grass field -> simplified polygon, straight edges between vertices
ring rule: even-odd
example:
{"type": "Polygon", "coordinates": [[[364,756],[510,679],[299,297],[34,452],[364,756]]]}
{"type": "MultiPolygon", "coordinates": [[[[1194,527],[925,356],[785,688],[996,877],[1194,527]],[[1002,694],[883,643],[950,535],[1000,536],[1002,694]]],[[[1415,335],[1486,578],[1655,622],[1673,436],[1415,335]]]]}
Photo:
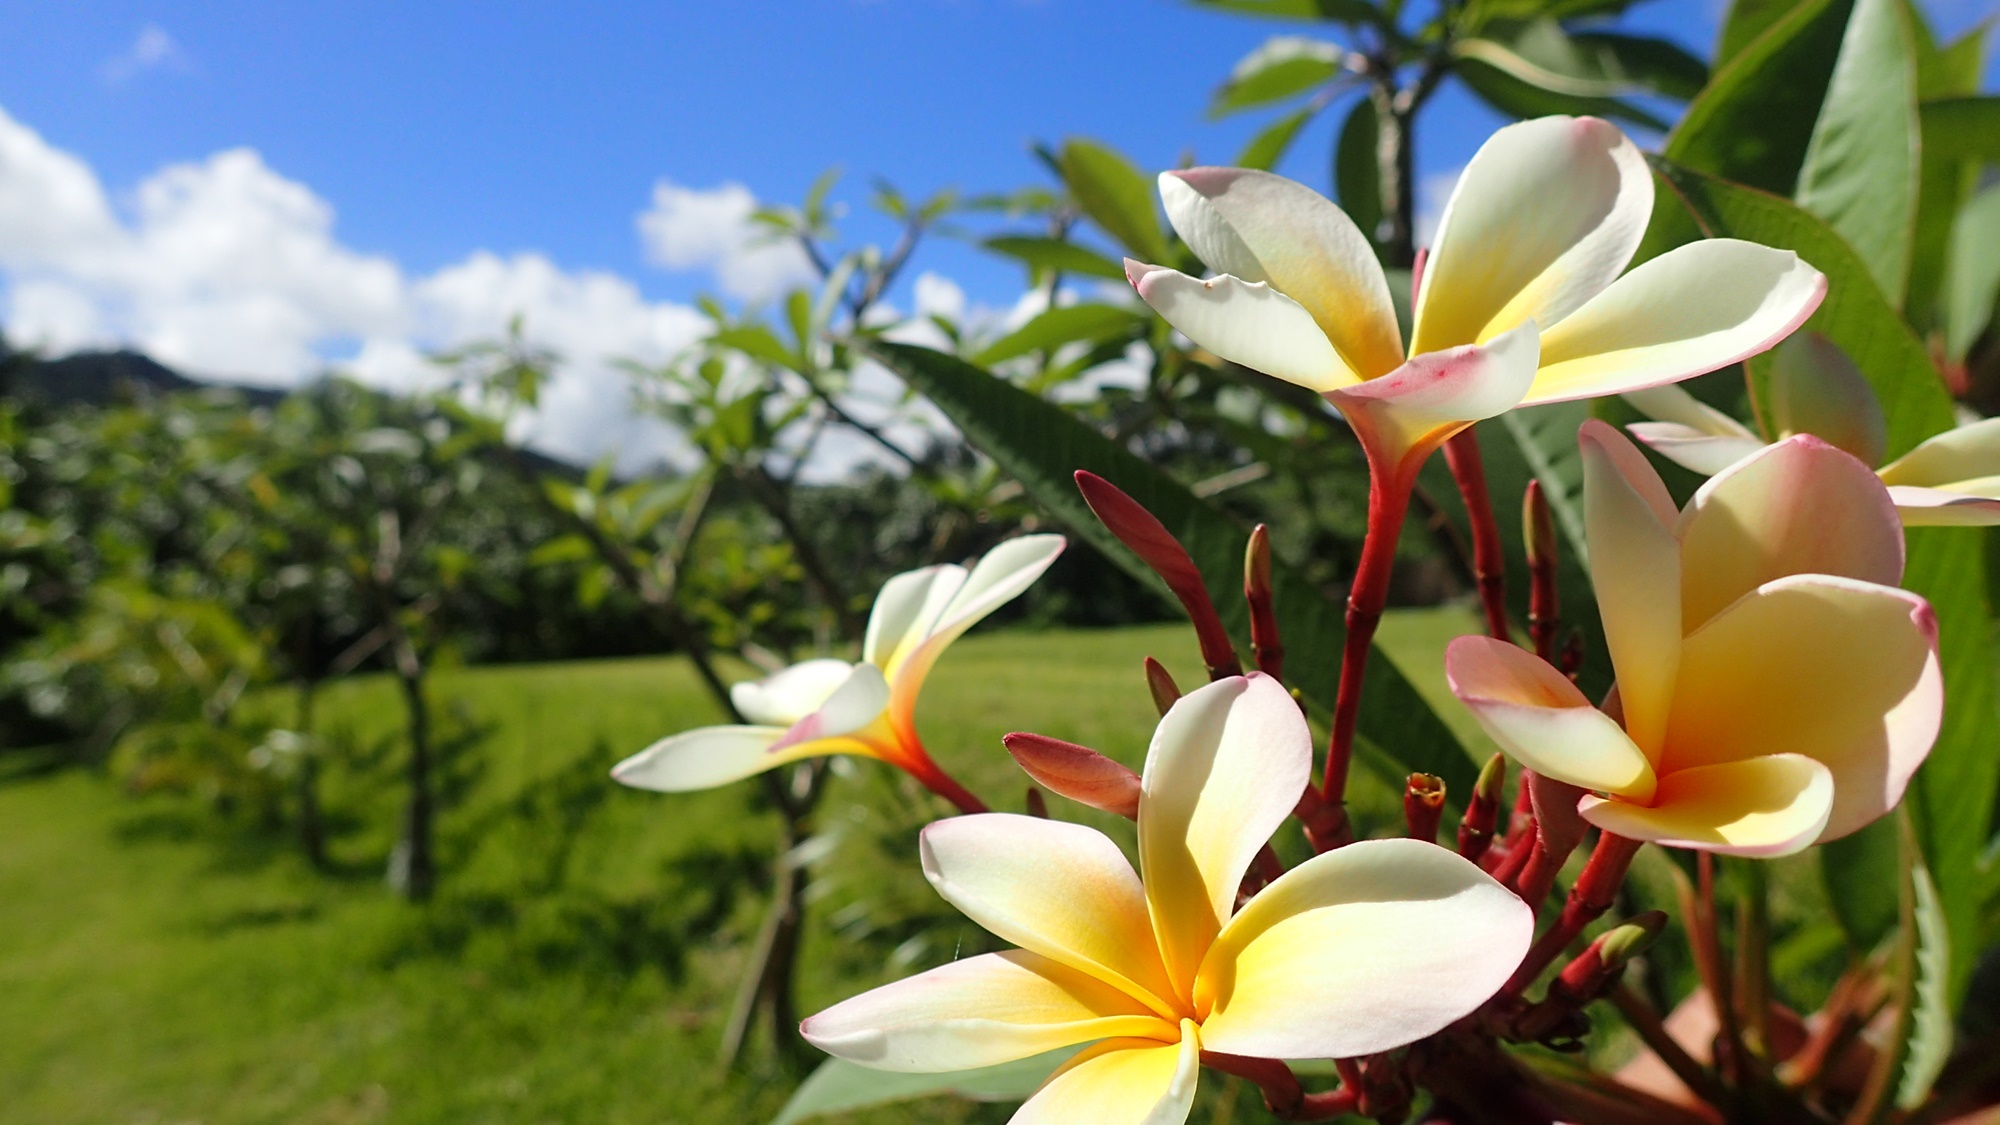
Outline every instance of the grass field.
{"type": "MultiPolygon", "coordinates": [[[[177,1125],[268,1122],[766,1122],[802,1073],[761,1050],[737,1074],[719,1074],[713,1054],[748,936],[758,923],[776,825],[750,785],[678,797],[627,791],[606,779],[609,764],[661,734],[716,718],[686,666],[672,659],[443,671],[433,687],[451,741],[440,833],[441,888],[433,903],[410,907],[389,895],[380,878],[398,812],[401,708],[389,681],[362,676],[325,692],[319,727],[336,749],[323,788],[333,827],[331,873],[309,869],[287,831],[243,812],[225,818],[194,797],[129,797],[92,773],[0,757],[0,930],[0,1122],[177,1125]]],[[[1137,669],[1142,655],[1155,654],[1189,686],[1200,669],[1185,629],[975,635],[952,649],[928,686],[919,718],[935,756],[998,808],[1020,808],[1025,782],[999,747],[1000,733],[1027,728],[1089,744],[1137,766],[1156,720],[1137,669]]],[[[827,855],[817,863],[799,998],[805,1012],[981,941],[925,888],[915,865],[914,830],[939,809],[885,768],[863,762],[837,776],[819,815],[827,855]]],[[[1397,614],[1384,630],[1393,655],[1431,694],[1443,691],[1436,656],[1443,639],[1469,627],[1457,612],[1397,614]]],[[[1006,1110],[941,1102],[854,1115],[847,1122],[1002,1121],[1006,1110]]],[[[1397,807],[1391,788],[1364,785],[1363,815],[1381,820],[1397,807]]]]}

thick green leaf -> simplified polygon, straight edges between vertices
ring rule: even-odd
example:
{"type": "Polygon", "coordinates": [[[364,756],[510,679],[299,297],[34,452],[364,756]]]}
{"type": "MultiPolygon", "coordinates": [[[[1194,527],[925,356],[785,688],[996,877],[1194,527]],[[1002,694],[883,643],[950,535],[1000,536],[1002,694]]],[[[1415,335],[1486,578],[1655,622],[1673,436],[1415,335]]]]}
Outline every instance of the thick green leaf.
{"type": "Polygon", "coordinates": [[[1902,873],[1898,847],[1899,829],[1895,817],[1886,817],[1851,835],[1823,844],[1820,849],[1821,868],[1834,914],[1853,952],[1865,953],[1876,948],[1898,925],[1899,895],[1902,873]]]}
{"type": "Polygon", "coordinates": [[[1796,198],[1802,207],[1823,219],[1855,248],[1884,292],[1900,299],[1905,290],[1915,228],[1919,136],[1915,47],[1899,0],[1857,0],[1799,175],[1796,198]]]}
{"type": "MultiPolygon", "coordinates": [[[[1955,217],[1974,186],[1977,170],[1971,163],[1950,158],[1926,133],[1921,148],[1917,219],[1904,313],[1920,334],[1937,327],[1942,315],[1938,305],[1955,217]]],[[[1919,102],[1976,95],[1984,60],[1984,26],[1978,27],[1948,46],[1940,48],[1915,0],[1901,0],[1916,45],[1919,102]]]]}
{"type": "Polygon", "coordinates": [[[1718,69],[1730,62],[1767,30],[1799,5],[1800,0],[1736,0],[1730,6],[1720,30],[1713,65],[1718,69]]]}
{"type": "Polygon", "coordinates": [[[1926,103],[1921,108],[1924,144],[1936,154],[1950,159],[2000,163],[2000,97],[1987,96],[1943,99],[1926,103]]]}
{"type": "Polygon", "coordinates": [[[1985,189],[1960,211],[1952,234],[1949,266],[1943,288],[1946,356],[1955,362],[1964,360],[1974,342],[1993,319],[2000,296],[2000,185],[1985,189]]]}
{"type": "Polygon", "coordinates": [[[1649,94],[1685,99],[1695,96],[1707,81],[1707,69],[1703,62],[1666,40],[1602,32],[1570,33],[1552,18],[1537,18],[1518,24],[1496,25],[1479,38],[1465,40],[1465,48],[1526,82],[1552,91],[1586,97],[1610,98],[1649,94]]]}
{"type": "MultiPolygon", "coordinates": [[[[1995,705],[1988,631],[1983,537],[1950,528],[1910,529],[1904,587],[1928,597],[1937,615],[1947,700],[1944,728],[1905,800],[1915,813],[1926,860],[1937,884],[1956,948],[1969,951],[1974,926],[1980,855],[1988,837],[1993,795],[2000,782],[2000,757],[1992,751],[1995,705]]],[[[1806,326],[1827,336],[1858,363],[1881,401],[1888,426],[1888,455],[1894,457],[1955,423],[1953,405],[1924,346],[1895,312],[1854,251],[1820,220],[1785,200],[1658,160],[1655,166],[1703,235],[1736,237],[1795,251],[1829,276],[1828,297],[1806,326]]],[[[1749,363],[1754,393],[1761,397],[1770,369],[1767,355],[1749,363]]],[[[1971,963],[1968,958],[1953,963],[1954,995],[1962,990],[1971,963]]],[[[1828,885],[1838,899],[1852,885],[1842,872],[1829,871],[1828,885]]],[[[1856,906],[1841,916],[1870,914],[1873,906],[1856,906]]]]}
{"type": "Polygon", "coordinates": [[[1362,232],[1373,240],[1380,228],[1384,210],[1381,193],[1378,112],[1373,100],[1365,97],[1357,101],[1342,126],[1336,148],[1336,184],[1340,204],[1362,232]]]}
{"type": "MultiPolygon", "coordinates": [[[[1165,593],[1163,584],[1092,516],[1073,484],[1072,472],[1083,468],[1104,477],[1142,503],[1184,544],[1204,575],[1213,599],[1242,651],[1247,654],[1247,614],[1241,594],[1242,561],[1248,536],[1235,522],[1191,495],[1187,488],[1060,408],[954,357],[915,346],[870,341],[868,351],[944,412],[971,442],[1077,534],[1142,581],[1165,593]]],[[[1443,777],[1454,802],[1462,802],[1476,777],[1476,766],[1448,728],[1378,647],[1370,664],[1358,724],[1363,758],[1395,777],[1416,769],[1443,777]]],[[[1280,563],[1274,566],[1275,601],[1284,632],[1290,681],[1308,703],[1323,712],[1331,708],[1344,638],[1341,604],[1280,563]]]]}
{"type": "Polygon", "coordinates": [[[1302,36],[1280,36],[1271,38],[1240,61],[1214,95],[1208,110],[1210,117],[1221,117],[1246,109],[1289,98],[1329,82],[1343,73],[1347,52],[1337,44],[1302,36]]]}
{"type": "Polygon", "coordinates": [[[1101,304],[1080,304],[1049,309],[1031,319],[1019,329],[987,347],[972,359],[975,364],[989,366],[1036,351],[1053,351],[1064,345],[1081,340],[1095,340],[1130,331],[1144,319],[1131,309],[1101,304]]]}
{"type": "Polygon", "coordinates": [[[712,342],[738,351],[752,358],[794,370],[800,369],[802,360],[767,328],[761,325],[750,324],[720,328],[711,337],[712,342]]]}
{"type": "Polygon", "coordinates": [[[1664,130],[1668,124],[1645,110],[1612,97],[1576,93],[1584,85],[1536,67],[1504,45],[1485,39],[1456,40],[1452,48],[1457,76],[1484,101],[1501,112],[1522,119],[1552,115],[1589,115],[1619,119],[1651,129],[1664,130]]]}
{"type": "Polygon", "coordinates": [[[1194,0],[1198,6],[1241,14],[1270,18],[1331,21],[1350,25],[1365,24],[1381,25],[1384,17],[1374,6],[1362,0],[1194,0]]]}
{"type": "Polygon", "coordinates": [[[839,1059],[828,1059],[807,1077],[771,1124],[792,1125],[826,1115],[940,1095],[953,1095],[979,1101],[1022,1101],[1032,1095],[1078,1048],[1065,1048],[1009,1063],[966,1071],[939,1073],[900,1073],[872,1069],[839,1059]]]}
{"type": "Polygon", "coordinates": [[[1037,271],[1054,271],[1123,280],[1125,276],[1122,265],[1084,246],[1062,239],[1026,236],[1000,236],[987,239],[982,243],[987,249],[1019,260],[1037,271]]]}
{"type": "Polygon", "coordinates": [[[1136,257],[1148,262],[1161,262],[1167,255],[1166,244],[1154,206],[1154,183],[1123,155],[1096,142],[1079,138],[1066,139],[1057,157],[1057,167],[1079,208],[1136,257]]]}
{"type": "Polygon", "coordinates": [[[1309,105],[1302,109],[1283,115],[1261,130],[1246,144],[1236,161],[1236,166],[1268,171],[1273,170],[1282,159],[1305,125],[1316,112],[1315,107],[1309,105]]]}
{"type": "Polygon", "coordinates": [[[1709,79],[1709,68],[1702,60],[1669,40],[1604,32],[1578,32],[1571,35],[1571,40],[1586,57],[1594,57],[1608,75],[1621,76],[1641,89],[1679,100],[1688,100],[1698,95],[1709,79]]]}
{"type": "Polygon", "coordinates": [[[1911,867],[1911,924],[1914,931],[1913,1001],[1902,1071],[1895,1098],[1896,1107],[1909,1112],[1924,1103],[1952,1052],[1954,1035],[1950,983],[1951,951],[1949,929],[1935,885],[1920,857],[1911,867]]]}
{"type": "Polygon", "coordinates": [[[1719,65],[1706,90],[1692,103],[1668,141],[1663,153],[1678,165],[1785,196],[1792,194],[1838,55],[1851,0],[1804,0],[1766,25],[1724,65],[1719,65]]]}

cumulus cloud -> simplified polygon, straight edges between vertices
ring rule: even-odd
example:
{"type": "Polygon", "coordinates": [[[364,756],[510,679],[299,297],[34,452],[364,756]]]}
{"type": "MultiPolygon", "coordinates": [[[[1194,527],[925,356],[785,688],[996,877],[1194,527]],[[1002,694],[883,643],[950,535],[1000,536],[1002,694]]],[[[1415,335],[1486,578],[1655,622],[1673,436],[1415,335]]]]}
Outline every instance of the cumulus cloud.
{"type": "Polygon", "coordinates": [[[176,40],[158,25],[149,24],[143,27],[130,45],[100,65],[99,76],[108,86],[122,86],[147,73],[161,70],[186,72],[192,68],[192,60],[176,40]]]}
{"type": "Polygon", "coordinates": [[[650,261],[671,270],[710,269],[724,294],[752,302],[767,302],[792,287],[812,281],[816,277],[804,252],[792,242],[775,241],[751,217],[758,204],[752,193],[740,183],[727,183],[712,189],[693,189],[662,179],[654,187],[651,206],[637,218],[637,227],[650,261]]]}

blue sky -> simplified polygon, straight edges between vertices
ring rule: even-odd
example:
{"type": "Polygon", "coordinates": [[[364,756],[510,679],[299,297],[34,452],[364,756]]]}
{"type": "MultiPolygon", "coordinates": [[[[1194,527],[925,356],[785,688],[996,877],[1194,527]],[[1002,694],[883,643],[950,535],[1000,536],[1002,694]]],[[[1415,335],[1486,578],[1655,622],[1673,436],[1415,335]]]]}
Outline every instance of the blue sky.
{"type": "MultiPolygon", "coordinates": [[[[326,357],[352,358],[390,382],[422,342],[490,330],[509,302],[522,302],[571,351],[590,342],[654,357],[690,330],[686,300],[730,280],[703,234],[728,219],[727,183],[777,201],[796,199],[825,167],[843,166],[854,202],[877,174],[918,195],[948,185],[982,193],[1039,181],[1028,142],[1077,134],[1104,139],[1149,167],[1230,160],[1266,114],[1209,122],[1202,111],[1217,80],[1266,37],[1302,27],[1223,15],[1168,0],[736,0],[724,3],[175,3],[0,3],[0,274],[9,284],[5,324],[45,324],[50,347],[132,340],[195,371],[283,383],[326,357]],[[663,251],[641,234],[641,213],[666,209],[679,249],[663,251]]],[[[1420,174],[1450,173],[1500,121],[1462,92],[1448,87],[1422,120],[1420,174]]],[[[1018,286],[1011,268],[967,247],[932,245],[917,265],[954,280],[976,302],[1005,305],[1018,286]]],[[[1656,0],[1638,6],[1624,24],[1708,52],[1721,0],[1656,0]]],[[[1332,118],[1301,140],[1284,171],[1324,189],[1332,118]]],[[[1935,0],[1936,22],[1955,32],[1992,8],[1990,0],[1935,0]]]]}

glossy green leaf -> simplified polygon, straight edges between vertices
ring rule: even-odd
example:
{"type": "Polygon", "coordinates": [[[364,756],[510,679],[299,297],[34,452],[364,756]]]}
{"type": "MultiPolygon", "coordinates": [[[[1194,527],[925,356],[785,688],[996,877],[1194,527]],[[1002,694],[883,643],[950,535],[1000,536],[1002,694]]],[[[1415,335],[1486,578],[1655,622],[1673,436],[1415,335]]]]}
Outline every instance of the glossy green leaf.
{"type": "Polygon", "coordinates": [[[754,359],[795,370],[802,366],[799,357],[763,325],[750,324],[725,327],[717,330],[710,338],[713,343],[730,348],[754,359]]]}
{"type": "Polygon", "coordinates": [[[1309,105],[1302,109],[1283,115],[1259,131],[1245,146],[1235,161],[1235,166],[1270,171],[1280,162],[1316,110],[1314,106],[1309,105]]]}
{"type": "Polygon", "coordinates": [[[1117,151],[1090,140],[1073,138],[1066,140],[1056,157],[1057,167],[1077,205],[1106,232],[1139,259],[1155,263],[1163,261],[1168,253],[1155,206],[1155,189],[1153,181],[1117,151]]]}
{"type": "MultiPolygon", "coordinates": [[[[1981,852],[1988,838],[1994,791],[2000,784],[2000,756],[1992,752],[1991,738],[1995,709],[1985,584],[1984,538],[1952,528],[1910,529],[1904,587],[1928,597],[1937,615],[1946,691],[1946,720],[1936,745],[1910,788],[1906,803],[1914,812],[1926,860],[1936,882],[1956,948],[1971,950],[1981,852]]],[[[1837,233],[1793,203],[1659,160],[1655,166],[1703,235],[1736,237],[1795,251],[1829,276],[1828,297],[1805,327],[1823,333],[1856,361],[1880,398],[1887,423],[1888,455],[1893,458],[1956,422],[1952,403],[1927,352],[1871,278],[1865,264],[1837,233]]],[[[1760,396],[1770,368],[1768,355],[1750,362],[1753,392],[1760,396]]],[[[1839,872],[1829,872],[1828,884],[1836,897],[1857,888],[1839,872]]],[[[1954,995],[1963,989],[1970,960],[1953,962],[1954,995]]],[[[1870,907],[1839,912],[1866,915],[1870,907]]]]}
{"type": "Polygon", "coordinates": [[[1465,40],[1462,51],[1476,54],[1518,78],[1547,90],[1579,96],[1611,98],[1649,94],[1685,99],[1696,95],[1707,81],[1707,68],[1700,60],[1666,40],[1604,32],[1570,32],[1552,18],[1539,18],[1516,24],[1498,25],[1481,37],[1465,40]]]}
{"type": "Polygon", "coordinates": [[[1212,117],[1222,117],[1242,110],[1289,98],[1327,83],[1345,73],[1346,51],[1335,43],[1301,36],[1274,36],[1242,59],[1215,93],[1207,112],[1212,117]]]}
{"type": "Polygon", "coordinates": [[[1001,236],[985,239],[982,245],[988,249],[1020,261],[1037,271],[1052,271],[1123,280],[1125,275],[1121,264],[1087,247],[1062,239],[1025,236],[1001,236]]]}
{"type": "Polygon", "coordinates": [[[1592,59],[1609,76],[1620,77],[1640,89],[1678,100],[1688,100],[1699,94],[1709,80],[1709,68],[1701,59],[1669,40],[1607,32],[1578,32],[1571,35],[1571,40],[1583,57],[1592,59]]]}
{"type": "Polygon", "coordinates": [[[1032,1095],[1079,1048],[1065,1048],[1009,1063],[966,1071],[939,1073],[901,1073],[872,1069],[840,1059],[828,1059],[807,1077],[771,1124],[790,1125],[828,1115],[946,1094],[981,1101],[1022,1101],[1032,1095]]]}
{"type": "Polygon", "coordinates": [[[1911,918],[1914,942],[1912,1004],[1903,1065],[1894,1104],[1904,1111],[1914,1110],[1925,1102],[1950,1056],[1955,1038],[1950,986],[1951,948],[1949,928],[1934,882],[1920,858],[1911,867],[1911,918]]]}
{"type": "Polygon", "coordinates": [[[1383,15],[1365,0],[1194,0],[1198,6],[1234,13],[1268,18],[1330,21],[1352,25],[1365,24],[1381,25],[1383,15]]]}
{"type": "MultiPolygon", "coordinates": [[[[954,357],[919,347],[871,341],[868,351],[935,405],[986,455],[1075,533],[1143,582],[1165,592],[1157,577],[1094,519],[1074,486],[1071,473],[1083,468],[1103,476],[1143,504],[1183,543],[1203,573],[1216,604],[1242,651],[1247,654],[1247,613],[1240,590],[1246,530],[1190,493],[1187,488],[1059,407],[954,357]]],[[[1378,648],[1369,665],[1358,725],[1362,758],[1395,777],[1416,769],[1443,777],[1453,801],[1462,801],[1476,777],[1476,766],[1446,725],[1378,648]]],[[[1345,635],[1342,604],[1280,563],[1274,569],[1275,598],[1294,685],[1308,704],[1324,712],[1330,708],[1345,635]]]]}
{"type": "Polygon", "coordinates": [[[1654,130],[1665,130],[1668,124],[1642,108],[1608,96],[1579,92],[1597,85],[1563,77],[1533,64],[1507,46],[1490,40],[1476,38],[1457,41],[1452,45],[1456,75],[1485,102],[1505,114],[1522,119],[1552,115],[1588,115],[1619,119],[1654,130]]]}
{"type": "Polygon", "coordinates": [[[1800,0],[1736,0],[1729,7],[1720,29],[1713,61],[1715,67],[1720,68],[1731,61],[1774,24],[1783,18],[1799,5],[1800,0]]]}
{"type": "Polygon", "coordinates": [[[1960,211],[1951,238],[1949,265],[1943,287],[1945,344],[1947,358],[1962,362],[1982,331],[1992,322],[2000,296],[2000,185],[1985,189],[1960,211]]]}
{"type": "Polygon", "coordinates": [[[1145,320],[1140,314],[1128,308],[1097,304],[1080,304],[1049,309],[1031,319],[1020,328],[985,348],[971,359],[976,365],[989,366],[1037,351],[1052,351],[1076,341],[1095,340],[1131,331],[1145,320]]]}
{"type": "MultiPolygon", "coordinates": [[[[1916,228],[1904,308],[1905,316],[1920,333],[1928,332],[1940,324],[1939,296],[1950,251],[1951,234],[1959,208],[1965,203],[1976,181],[1978,169],[1970,162],[1951,158],[1927,132],[1921,146],[1916,228]]],[[[1919,102],[1977,95],[1983,65],[1986,26],[1977,27],[1949,45],[1940,47],[1915,0],[1900,0],[1917,50],[1919,102]]]]}
{"type": "Polygon", "coordinates": [[[1723,65],[1718,65],[1706,90],[1690,105],[1665,146],[1664,155],[1678,165],[1788,197],[1793,192],[1838,55],[1851,0],[1803,0],[1762,28],[1723,65]]]}
{"type": "Polygon", "coordinates": [[[1795,197],[1802,207],[1823,219],[1855,248],[1884,292],[1899,301],[1905,290],[1914,234],[1918,181],[1917,83],[1915,45],[1899,0],[1857,0],[1800,171],[1795,197]]]}
{"type": "Polygon", "coordinates": [[[1381,193],[1378,111],[1373,101],[1365,97],[1358,100],[1341,127],[1336,148],[1336,184],[1340,204],[1364,234],[1373,239],[1380,227],[1384,211],[1381,193]]]}
{"type": "Polygon", "coordinates": [[[1986,96],[1943,99],[1926,103],[1921,108],[1924,144],[1937,155],[1951,159],[2000,163],[2000,97],[1986,96]]]}

